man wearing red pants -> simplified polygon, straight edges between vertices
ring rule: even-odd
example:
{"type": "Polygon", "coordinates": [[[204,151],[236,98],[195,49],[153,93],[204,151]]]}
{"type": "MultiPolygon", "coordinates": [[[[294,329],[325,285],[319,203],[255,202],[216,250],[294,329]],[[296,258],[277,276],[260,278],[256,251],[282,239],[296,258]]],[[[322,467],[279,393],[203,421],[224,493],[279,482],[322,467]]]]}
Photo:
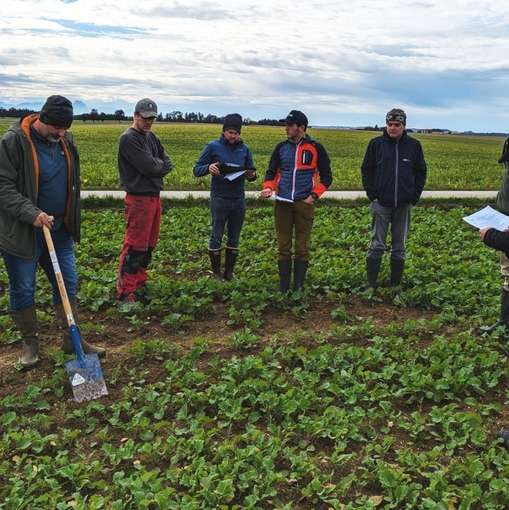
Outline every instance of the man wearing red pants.
{"type": "Polygon", "coordinates": [[[139,100],[135,107],[133,123],[121,136],[119,141],[118,164],[121,183],[126,192],[125,205],[126,228],[123,246],[120,255],[119,271],[116,292],[118,301],[126,304],[130,311],[135,308],[138,300],[143,297],[143,289],[147,279],[147,269],[159,237],[161,210],[160,192],[163,187],[163,177],[172,169],[173,165],[158,137],[150,130],[157,115],[157,104],[149,98],[139,100]]]}

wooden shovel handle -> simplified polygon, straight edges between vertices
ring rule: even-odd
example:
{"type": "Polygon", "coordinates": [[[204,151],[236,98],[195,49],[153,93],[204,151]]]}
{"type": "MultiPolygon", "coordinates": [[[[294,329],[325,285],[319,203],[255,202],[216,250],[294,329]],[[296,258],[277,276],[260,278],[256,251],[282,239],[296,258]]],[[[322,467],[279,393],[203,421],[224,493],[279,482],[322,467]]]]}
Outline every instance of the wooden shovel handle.
{"type": "Polygon", "coordinates": [[[75,325],[72,309],[68,297],[63,278],[56,254],[50,230],[45,226],[43,226],[43,231],[52,263],[63,306],[67,321],[69,326],[75,325]]]}

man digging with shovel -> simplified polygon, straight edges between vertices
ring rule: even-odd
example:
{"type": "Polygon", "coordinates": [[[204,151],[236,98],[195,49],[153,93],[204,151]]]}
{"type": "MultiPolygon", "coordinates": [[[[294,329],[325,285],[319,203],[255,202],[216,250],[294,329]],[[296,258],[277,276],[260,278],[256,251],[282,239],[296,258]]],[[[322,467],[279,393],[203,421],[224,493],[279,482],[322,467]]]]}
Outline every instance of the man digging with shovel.
{"type": "MultiPolygon", "coordinates": [[[[47,246],[42,231],[43,225],[51,229],[56,252],[73,311],[76,315],[77,273],[74,252],[74,243],[80,240],[80,177],[79,156],[71,135],[67,131],[73,120],[73,104],[65,97],[56,95],[49,97],[39,113],[29,115],[12,125],[0,141],[0,251],[5,263],[9,280],[10,307],[13,319],[22,336],[22,355],[20,359],[21,366],[27,369],[33,367],[39,360],[38,325],[35,304],[35,288],[37,267],[41,265],[53,288],[53,299],[59,324],[64,330],[62,350],[69,354],[74,352],[69,336],[66,318],[62,308],[59,292],[47,246]]],[[[104,356],[105,350],[81,340],[84,353],[104,356]]]]}

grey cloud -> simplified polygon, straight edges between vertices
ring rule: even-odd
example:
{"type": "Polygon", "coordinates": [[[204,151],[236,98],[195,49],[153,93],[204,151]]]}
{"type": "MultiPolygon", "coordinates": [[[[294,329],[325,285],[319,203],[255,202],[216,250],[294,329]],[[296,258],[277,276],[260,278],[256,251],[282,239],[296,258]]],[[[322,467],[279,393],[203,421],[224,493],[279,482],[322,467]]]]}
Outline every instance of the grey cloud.
{"type": "Polygon", "coordinates": [[[382,94],[386,97],[406,103],[427,107],[441,107],[445,108],[475,101],[496,101],[496,97],[504,97],[509,84],[508,69],[503,66],[497,69],[468,71],[458,70],[434,71],[404,71],[400,69],[388,69],[364,75],[363,86],[372,90],[372,94],[382,94]]]}
{"type": "Polygon", "coordinates": [[[130,78],[114,76],[88,75],[82,76],[78,75],[66,77],[66,83],[72,85],[77,85],[85,87],[89,87],[94,86],[104,88],[121,88],[127,86],[136,86],[142,89],[167,87],[167,84],[161,81],[142,79],[130,78]]]}
{"type": "Polygon", "coordinates": [[[0,52],[0,65],[13,66],[25,64],[30,64],[42,58],[46,59],[49,58],[55,58],[66,62],[70,57],[70,53],[68,49],[64,47],[55,47],[53,48],[36,48],[28,52],[23,49],[10,48],[0,52]]]}
{"type": "Polygon", "coordinates": [[[407,6],[411,8],[412,7],[422,8],[427,9],[434,8],[435,6],[436,5],[430,2],[424,2],[416,1],[414,2],[410,2],[407,6]]]}
{"type": "Polygon", "coordinates": [[[236,17],[233,12],[219,7],[212,3],[202,2],[200,4],[192,6],[181,4],[177,2],[172,5],[165,5],[161,4],[147,9],[135,9],[132,12],[138,15],[162,18],[184,18],[208,21],[214,20],[233,19],[236,17]]]}
{"type": "Polygon", "coordinates": [[[400,58],[417,57],[436,58],[431,53],[418,46],[410,45],[405,46],[397,44],[392,45],[388,44],[384,45],[379,45],[363,48],[364,52],[391,58],[400,58]]]}
{"type": "Polygon", "coordinates": [[[10,86],[14,87],[20,85],[24,85],[33,81],[33,78],[28,75],[24,74],[20,74],[12,75],[4,73],[0,73],[0,84],[3,86],[10,86]]]}

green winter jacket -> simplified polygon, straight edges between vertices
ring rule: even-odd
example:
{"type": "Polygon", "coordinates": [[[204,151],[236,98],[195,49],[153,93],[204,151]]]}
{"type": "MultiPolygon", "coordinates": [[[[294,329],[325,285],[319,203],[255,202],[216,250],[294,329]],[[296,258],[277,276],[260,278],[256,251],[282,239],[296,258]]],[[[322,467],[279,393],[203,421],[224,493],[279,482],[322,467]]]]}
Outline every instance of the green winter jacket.
{"type": "MultiPolygon", "coordinates": [[[[31,260],[35,255],[35,228],[32,223],[42,211],[37,208],[37,200],[39,181],[39,167],[35,146],[30,136],[30,125],[38,119],[38,114],[32,114],[13,124],[0,140],[0,249],[12,255],[31,260]]],[[[68,178],[68,192],[64,224],[66,229],[76,242],[80,240],[80,175],[79,156],[70,133],[66,133],[65,137],[60,142],[67,162],[68,178]]]]}

